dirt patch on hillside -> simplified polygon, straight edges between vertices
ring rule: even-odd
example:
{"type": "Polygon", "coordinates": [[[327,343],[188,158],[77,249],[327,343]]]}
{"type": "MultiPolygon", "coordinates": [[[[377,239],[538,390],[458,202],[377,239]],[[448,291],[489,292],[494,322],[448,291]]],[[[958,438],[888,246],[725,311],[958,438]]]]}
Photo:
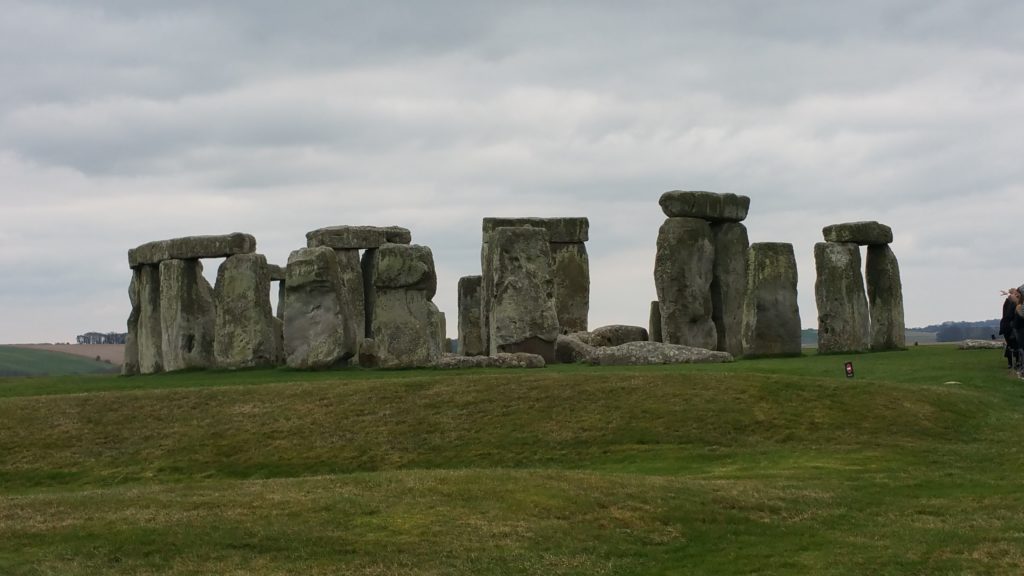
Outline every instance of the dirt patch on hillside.
{"type": "Polygon", "coordinates": [[[96,345],[84,344],[17,344],[16,347],[22,348],[42,350],[65,353],[94,359],[98,357],[103,361],[107,361],[116,366],[123,364],[124,358],[124,344],[100,344],[96,345]]]}

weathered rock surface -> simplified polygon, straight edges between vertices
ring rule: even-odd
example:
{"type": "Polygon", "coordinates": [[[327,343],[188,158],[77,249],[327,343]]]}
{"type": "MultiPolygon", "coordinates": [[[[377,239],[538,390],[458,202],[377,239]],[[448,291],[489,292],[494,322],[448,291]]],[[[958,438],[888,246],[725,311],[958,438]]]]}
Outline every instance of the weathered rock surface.
{"type": "Polygon", "coordinates": [[[796,356],[801,355],[801,329],[797,295],[797,267],[792,245],[787,243],[755,243],[750,246],[748,254],[747,283],[744,300],[744,317],[742,334],[745,357],[796,356]]]}
{"type": "Polygon", "coordinates": [[[431,327],[435,335],[438,355],[449,351],[446,349],[447,339],[446,334],[447,326],[446,315],[432,302],[428,302],[428,309],[430,312],[430,319],[431,327]]]}
{"type": "Polygon", "coordinates": [[[385,244],[375,251],[372,270],[374,286],[379,289],[390,289],[401,288],[413,290],[421,290],[427,292],[427,300],[432,299],[436,292],[437,280],[432,252],[429,247],[419,245],[385,244]]]}
{"type": "Polygon", "coordinates": [[[565,363],[586,363],[594,365],[643,365],[666,364],[731,362],[734,358],[728,353],[687,346],[645,341],[628,342],[617,346],[605,347],[591,346],[582,342],[575,335],[559,335],[556,348],[559,361],[565,363]]]}
{"type": "Polygon", "coordinates": [[[140,269],[133,269],[128,291],[131,307],[131,311],[127,323],[127,333],[125,343],[125,355],[121,373],[124,377],[139,374],[138,328],[139,324],[139,318],[141,314],[139,288],[140,269]]]}
{"type": "Polygon", "coordinates": [[[367,226],[333,226],[310,231],[306,235],[308,248],[323,246],[338,250],[353,250],[378,248],[386,243],[407,244],[411,243],[411,232],[407,229],[396,226],[383,227],[367,226]]]}
{"type": "Polygon", "coordinates": [[[659,342],[663,341],[661,322],[661,313],[659,301],[652,301],[650,306],[649,323],[649,327],[648,329],[650,341],[659,342]]]}
{"type": "Polygon", "coordinates": [[[711,283],[712,319],[716,327],[717,339],[716,350],[725,351],[736,357],[742,356],[742,315],[743,298],[746,282],[747,253],[749,248],[747,230],[743,224],[726,222],[711,225],[713,243],[715,256],[711,283]]]}
{"type": "Polygon", "coordinates": [[[363,268],[361,264],[359,251],[354,249],[343,250],[335,249],[335,254],[338,260],[343,293],[341,301],[345,307],[341,318],[350,326],[346,329],[351,331],[356,335],[357,347],[365,334],[365,306],[363,268]]]}
{"type": "Polygon", "coordinates": [[[870,303],[870,345],[872,350],[897,350],[906,348],[904,310],[901,277],[897,259],[888,245],[873,245],[867,247],[866,270],[868,298],[870,303]]]}
{"type": "Polygon", "coordinates": [[[546,366],[544,358],[536,354],[520,353],[500,353],[495,356],[476,356],[470,357],[453,354],[444,354],[435,367],[443,369],[478,368],[542,368],[546,366]]]}
{"type": "Polygon", "coordinates": [[[551,243],[552,275],[554,286],[554,301],[559,325],[562,333],[586,331],[588,326],[590,285],[589,260],[585,244],[581,243],[551,243]]]}
{"type": "Polygon", "coordinates": [[[592,345],[603,347],[618,346],[625,343],[650,340],[648,330],[640,326],[620,325],[609,325],[596,328],[590,333],[592,340],[592,345]]]}
{"type": "Polygon", "coordinates": [[[203,369],[213,367],[214,362],[215,309],[213,289],[202,274],[203,267],[199,260],[173,260],[162,261],[159,266],[163,365],[165,372],[187,369],[203,369]]]}
{"type": "Polygon", "coordinates": [[[659,203],[665,215],[671,218],[679,217],[696,218],[712,222],[740,222],[744,220],[748,213],[750,201],[749,197],[728,193],[719,193],[699,191],[671,191],[663,193],[659,200],[659,203]]]}
{"type": "Polygon", "coordinates": [[[162,336],[160,302],[160,282],[158,265],[144,265],[139,268],[138,284],[140,311],[138,326],[138,336],[137,340],[139,360],[139,371],[142,375],[163,372],[162,336]]]}
{"type": "Polygon", "coordinates": [[[492,276],[491,285],[493,289],[489,309],[489,356],[504,352],[523,352],[542,355],[547,363],[554,360],[554,345],[559,329],[554,302],[554,289],[551,271],[550,247],[547,234],[542,228],[496,228],[487,244],[491,262],[487,268],[492,276]]]}
{"type": "Polygon", "coordinates": [[[815,296],[818,313],[818,354],[862,352],[869,349],[869,329],[868,302],[865,295],[864,282],[861,272],[861,261],[859,245],[852,243],[818,242],[814,247],[816,270],[815,296]]]}
{"type": "Polygon", "coordinates": [[[344,293],[338,261],[334,250],[326,247],[302,249],[292,252],[288,259],[283,337],[287,366],[300,369],[317,369],[343,365],[358,352],[356,337],[351,331],[351,324],[343,320],[342,314],[349,307],[340,300],[344,293]]]}
{"type": "Polygon", "coordinates": [[[838,224],[823,227],[823,235],[826,242],[854,243],[861,245],[882,245],[891,243],[893,239],[892,229],[888,226],[874,221],[855,222],[838,224]]]}
{"type": "Polygon", "coordinates": [[[664,342],[711,349],[717,345],[717,333],[712,317],[711,286],[715,256],[710,225],[706,221],[693,218],[668,218],[659,230],[654,274],[661,314],[661,329],[664,342]]]}
{"type": "Polygon", "coordinates": [[[270,281],[265,257],[261,254],[245,254],[228,257],[219,268],[214,291],[216,303],[216,333],[214,349],[217,366],[224,368],[242,368],[280,365],[282,354],[277,338],[275,320],[269,299],[270,281]]]}
{"type": "Polygon", "coordinates": [[[271,282],[277,281],[278,282],[283,282],[286,278],[286,269],[279,265],[271,264],[267,264],[268,275],[271,282]]]}
{"type": "Polygon", "coordinates": [[[500,218],[488,217],[483,219],[482,231],[485,243],[489,237],[496,229],[504,227],[529,227],[542,229],[547,231],[549,243],[581,243],[589,240],[589,220],[585,217],[530,218],[500,218]]]}
{"type": "Polygon", "coordinates": [[[373,338],[364,338],[359,345],[358,362],[359,366],[365,368],[377,368],[379,363],[376,342],[373,338]]]}
{"type": "Polygon", "coordinates": [[[373,311],[376,299],[376,287],[374,286],[375,266],[377,258],[377,249],[368,249],[363,252],[361,259],[361,264],[364,286],[363,297],[364,295],[364,336],[367,338],[373,338],[372,327],[373,311]]]}
{"type": "Polygon", "coordinates": [[[480,293],[482,276],[466,276],[459,279],[458,287],[458,308],[459,312],[458,337],[458,353],[465,356],[478,356],[486,354],[481,333],[481,302],[480,293]]]}
{"type": "Polygon", "coordinates": [[[580,334],[570,334],[568,335],[559,335],[556,340],[555,352],[556,362],[567,364],[578,363],[588,363],[597,347],[581,340],[580,334]]]}
{"type": "Polygon", "coordinates": [[[256,240],[252,235],[240,233],[232,233],[225,235],[195,236],[185,237],[147,243],[130,250],[128,254],[130,268],[135,268],[142,265],[157,265],[164,260],[179,259],[221,258],[239,254],[253,253],[256,249],[256,240]]]}
{"type": "Polygon", "coordinates": [[[407,368],[434,366],[440,357],[440,346],[438,341],[436,309],[428,299],[426,291],[422,290],[377,288],[372,330],[377,350],[377,366],[381,368],[407,368]]]}
{"type": "Polygon", "coordinates": [[[995,349],[1003,349],[1005,344],[1003,340],[993,340],[971,339],[962,341],[958,345],[958,349],[963,350],[995,349]]]}

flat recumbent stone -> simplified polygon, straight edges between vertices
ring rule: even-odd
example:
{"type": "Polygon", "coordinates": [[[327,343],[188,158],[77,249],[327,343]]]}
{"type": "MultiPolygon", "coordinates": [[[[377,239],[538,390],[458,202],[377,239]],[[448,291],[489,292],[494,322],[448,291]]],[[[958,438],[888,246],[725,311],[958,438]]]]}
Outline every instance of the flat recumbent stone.
{"type": "Polygon", "coordinates": [[[663,193],[658,202],[666,216],[696,218],[712,222],[740,222],[744,220],[748,213],[751,198],[730,193],[718,193],[702,191],[671,191],[663,193]]]}

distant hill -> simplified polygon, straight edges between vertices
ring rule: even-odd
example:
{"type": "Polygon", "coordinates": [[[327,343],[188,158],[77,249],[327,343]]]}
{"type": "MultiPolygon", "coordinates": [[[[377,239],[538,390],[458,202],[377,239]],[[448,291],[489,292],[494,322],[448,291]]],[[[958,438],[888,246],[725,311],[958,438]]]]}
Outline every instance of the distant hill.
{"type": "Polygon", "coordinates": [[[110,363],[59,352],[21,348],[13,346],[0,346],[0,376],[23,376],[58,375],[97,373],[113,373],[118,371],[119,367],[110,363]]]}

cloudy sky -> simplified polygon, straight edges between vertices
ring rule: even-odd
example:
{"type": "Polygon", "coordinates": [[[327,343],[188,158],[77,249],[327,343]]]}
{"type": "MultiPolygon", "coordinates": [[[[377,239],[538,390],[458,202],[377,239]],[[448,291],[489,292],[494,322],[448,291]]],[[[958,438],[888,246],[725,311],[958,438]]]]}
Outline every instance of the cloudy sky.
{"type": "Polygon", "coordinates": [[[449,335],[456,335],[456,284],[459,276],[479,273],[480,220],[485,216],[588,216],[591,223],[592,325],[647,322],[662,191],[682,189],[740,193],[751,197],[750,240],[793,242],[800,268],[800,306],[804,327],[815,327],[813,247],[827,223],[874,219],[891,225],[902,270],[907,326],[999,316],[999,289],[1024,282],[1024,260],[1019,253],[1024,177],[1024,4],[1015,0],[640,2],[340,1],[190,0],[0,1],[0,342],[71,341],[82,331],[123,331],[129,311],[127,249],[147,241],[196,234],[251,232],[270,261],[283,264],[310,229],[340,224],[404,225],[433,250],[440,277],[437,304],[449,314],[449,335]]]}

